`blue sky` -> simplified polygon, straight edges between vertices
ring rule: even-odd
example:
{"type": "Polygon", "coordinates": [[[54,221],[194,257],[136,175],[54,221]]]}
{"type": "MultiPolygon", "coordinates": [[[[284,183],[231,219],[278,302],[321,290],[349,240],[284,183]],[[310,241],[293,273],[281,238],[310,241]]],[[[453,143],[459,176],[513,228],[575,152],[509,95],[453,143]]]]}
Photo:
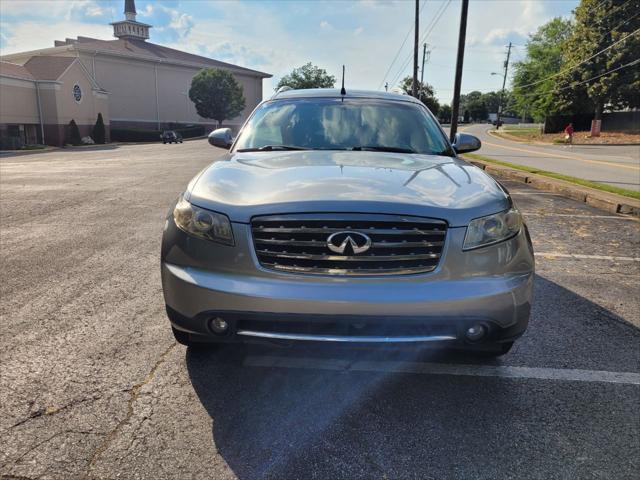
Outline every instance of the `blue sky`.
{"type": "MultiPolygon", "coordinates": [[[[378,1],[372,0],[293,1],[182,0],[136,0],[138,20],[153,25],[149,41],[271,73],[275,77],[264,82],[265,95],[269,95],[279,78],[295,67],[310,61],[338,77],[342,64],[347,65],[346,84],[352,88],[379,89],[385,80],[392,86],[405,76],[411,74],[413,0],[378,1]],[[407,40],[394,65],[392,62],[405,36],[407,40]]],[[[462,93],[500,89],[501,79],[490,72],[500,72],[509,40],[515,44],[511,59],[522,59],[527,35],[555,16],[569,16],[579,2],[574,0],[470,0],[462,93]]],[[[112,40],[112,29],[107,23],[122,19],[124,0],[0,0],[0,52],[4,54],[52,46],[54,40],[81,35],[112,40]]],[[[434,86],[438,99],[449,104],[452,93],[460,9],[460,0],[422,0],[421,37],[425,37],[431,51],[430,59],[425,68],[425,81],[434,86]]]]}

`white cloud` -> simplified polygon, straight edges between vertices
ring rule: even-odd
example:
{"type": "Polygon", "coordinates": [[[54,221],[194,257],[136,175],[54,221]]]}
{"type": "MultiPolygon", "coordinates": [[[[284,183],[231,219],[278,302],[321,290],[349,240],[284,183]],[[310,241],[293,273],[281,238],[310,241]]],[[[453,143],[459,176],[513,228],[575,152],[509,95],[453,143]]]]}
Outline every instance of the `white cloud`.
{"type": "Polygon", "coordinates": [[[67,0],[63,1],[47,0],[2,0],[1,5],[2,17],[25,17],[31,20],[36,16],[71,20],[86,16],[93,17],[103,16],[113,12],[113,8],[95,0],[67,0]]]}
{"type": "Polygon", "coordinates": [[[3,44],[0,50],[0,55],[7,55],[13,53],[53,47],[55,40],[63,40],[67,37],[83,36],[108,40],[113,40],[113,31],[110,25],[66,21],[53,23],[31,22],[10,22],[2,25],[3,35],[3,44]]]}
{"type": "MultiPolygon", "coordinates": [[[[282,6],[259,2],[198,2],[197,10],[189,7],[197,2],[184,2],[179,4],[149,3],[138,10],[139,19],[154,26],[151,41],[182,50],[271,73],[275,78],[265,81],[264,90],[267,96],[279,79],[296,67],[311,61],[339,79],[342,65],[346,64],[346,79],[351,88],[377,89],[413,21],[413,2],[404,1],[386,2],[363,0],[359,2],[341,2],[338,9],[335,3],[307,2],[286,2],[287,16],[282,15],[282,6]]],[[[564,12],[579,1],[557,2],[485,0],[470,2],[463,93],[476,89],[498,89],[496,78],[489,73],[500,69],[505,53],[504,45],[510,40],[522,43],[527,35],[551,17],[551,11],[558,11],[557,5],[565,4],[564,12]]],[[[1,35],[4,53],[53,46],[53,40],[79,35],[111,39],[111,27],[106,24],[113,18],[99,19],[100,11],[92,8],[110,5],[93,0],[43,1],[38,0],[24,1],[1,0],[4,18],[8,9],[13,16],[20,12],[47,11],[47,17],[37,21],[20,22],[3,20],[1,35]],[[84,22],[77,21],[78,8],[85,14],[84,22]],[[52,24],[49,19],[60,19],[52,24]]],[[[425,80],[435,86],[438,97],[447,102],[451,98],[460,8],[459,2],[451,2],[426,41],[431,45],[431,60],[425,68],[425,80]]],[[[386,80],[391,84],[394,77],[400,79],[410,73],[411,43],[408,39],[386,80]]],[[[447,0],[429,0],[421,22],[422,33],[447,0]]],[[[121,18],[120,0],[116,1],[117,12],[113,13],[115,19],[121,18]]]]}

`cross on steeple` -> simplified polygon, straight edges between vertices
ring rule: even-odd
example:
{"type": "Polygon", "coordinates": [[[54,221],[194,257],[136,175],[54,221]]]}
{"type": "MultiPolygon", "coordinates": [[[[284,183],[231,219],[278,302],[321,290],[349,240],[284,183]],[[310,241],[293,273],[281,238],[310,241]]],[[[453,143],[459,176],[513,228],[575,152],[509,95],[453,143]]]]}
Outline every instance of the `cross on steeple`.
{"type": "Polygon", "coordinates": [[[114,36],[120,39],[139,40],[143,41],[149,38],[149,30],[152,26],[136,21],[136,15],[135,0],[125,0],[125,7],[124,11],[125,15],[125,20],[117,22],[111,23],[114,28],[114,36]]]}

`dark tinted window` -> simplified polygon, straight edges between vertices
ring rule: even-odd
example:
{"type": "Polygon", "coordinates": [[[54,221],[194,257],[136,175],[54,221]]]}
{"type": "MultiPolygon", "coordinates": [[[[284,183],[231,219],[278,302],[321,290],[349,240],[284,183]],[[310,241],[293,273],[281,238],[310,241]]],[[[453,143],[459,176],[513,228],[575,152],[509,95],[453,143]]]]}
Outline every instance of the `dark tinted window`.
{"type": "Polygon", "coordinates": [[[241,133],[235,148],[236,150],[257,149],[262,147],[283,145],[314,149],[335,149],[340,150],[370,147],[396,148],[418,153],[436,154],[450,153],[450,149],[439,127],[423,108],[418,105],[407,102],[364,99],[316,98],[312,99],[279,100],[265,103],[254,114],[241,133]]]}

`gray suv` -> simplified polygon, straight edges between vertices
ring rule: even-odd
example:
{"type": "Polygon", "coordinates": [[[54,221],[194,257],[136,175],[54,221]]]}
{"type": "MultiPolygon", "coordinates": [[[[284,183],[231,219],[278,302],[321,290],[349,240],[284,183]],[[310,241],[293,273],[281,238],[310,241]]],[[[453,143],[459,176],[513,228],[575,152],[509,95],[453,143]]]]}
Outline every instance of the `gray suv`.
{"type": "Polygon", "coordinates": [[[165,224],[161,256],[162,279],[166,309],[177,341],[186,345],[256,341],[287,342],[331,342],[365,344],[433,344],[497,355],[504,354],[526,329],[530,313],[535,261],[528,231],[507,190],[481,170],[458,158],[457,154],[480,149],[479,139],[460,133],[451,145],[433,115],[413,97],[391,93],[316,89],[284,91],[259,104],[233,141],[230,129],[215,129],[208,138],[212,145],[229,149],[228,153],[196,175],[171,208],[165,224]]]}

